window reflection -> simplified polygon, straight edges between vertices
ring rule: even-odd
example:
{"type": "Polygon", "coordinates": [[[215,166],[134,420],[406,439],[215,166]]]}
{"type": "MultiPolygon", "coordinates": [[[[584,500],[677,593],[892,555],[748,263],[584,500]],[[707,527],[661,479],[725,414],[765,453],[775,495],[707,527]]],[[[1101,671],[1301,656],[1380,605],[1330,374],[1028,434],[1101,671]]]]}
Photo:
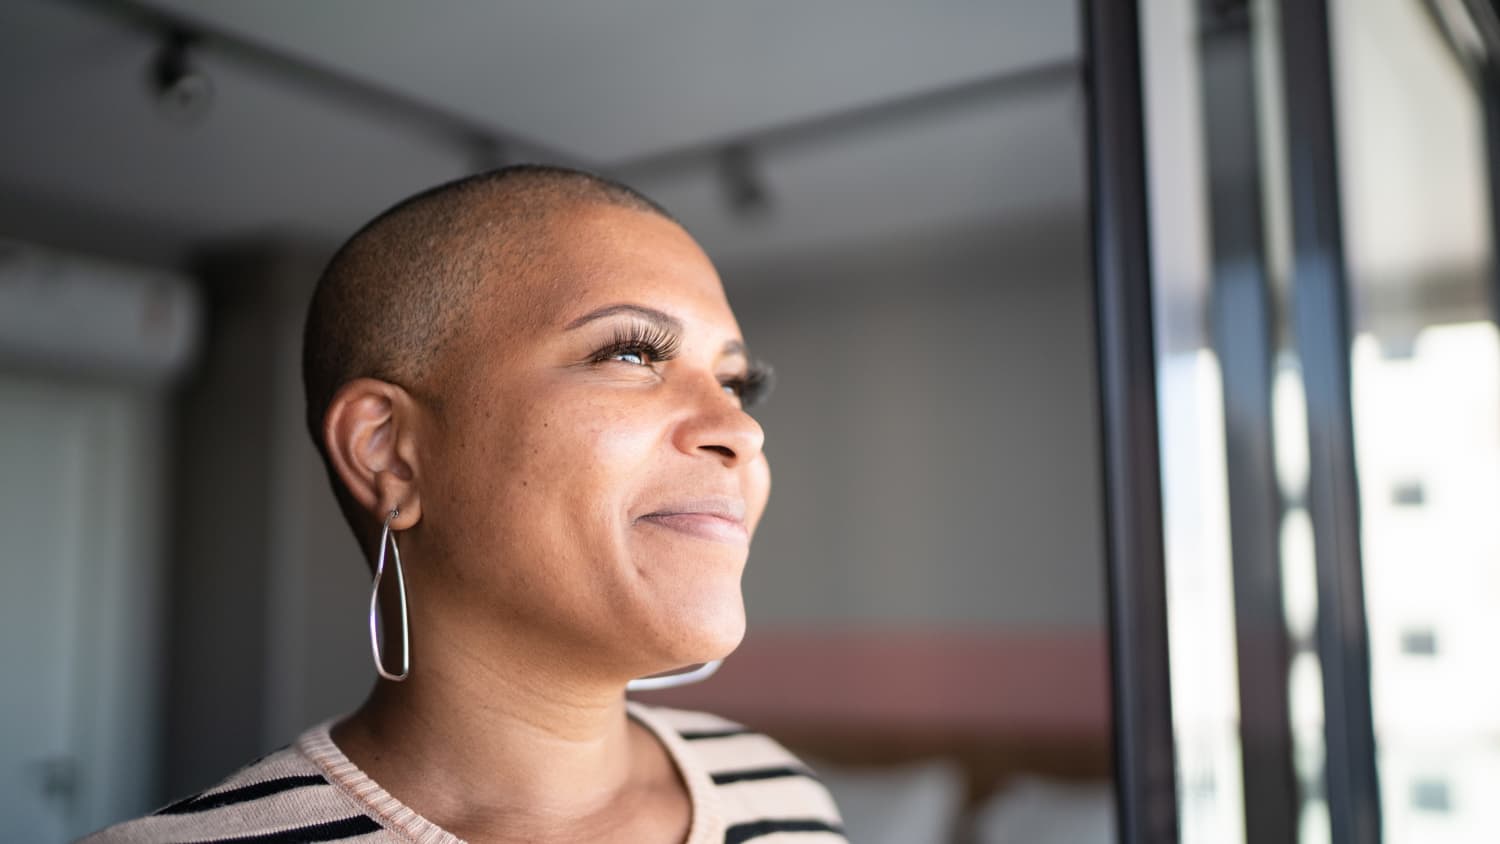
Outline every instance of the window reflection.
{"type": "Polygon", "coordinates": [[[1346,247],[1353,306],[1353,398],[1375,725],[1385,841],[1393,843],[1452,844],[1493,840],[1500,816],[1492,797],[1500,788],[1500,678],[1493,669],[1495,647],[1500,644],[1500,539],[1493,526],[1500,499],[1500,343],[1493,320],[1491,221],[1479,86],[1446,36],[1442,17],[1409,0],[1341,0],[1330,4],[1346,247]]]}

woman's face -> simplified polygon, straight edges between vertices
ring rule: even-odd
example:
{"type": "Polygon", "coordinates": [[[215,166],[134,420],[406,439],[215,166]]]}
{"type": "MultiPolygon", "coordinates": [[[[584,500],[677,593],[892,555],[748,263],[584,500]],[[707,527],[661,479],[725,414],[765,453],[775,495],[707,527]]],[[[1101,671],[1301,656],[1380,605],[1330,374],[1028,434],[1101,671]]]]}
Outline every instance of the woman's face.
{"type": "Polygon", "coordinates": [[[739,643],[745,624],[740,582],[751,536],[766,506],[770,482],[760,425],[743,410],[739,387],[753,371],[716,271],[698,246],[678,225],[650,213],[593,204],[570,211],[546,226],[541,250],[545,259],[490,285],[479,295],[462,338],[447,350],[436,404],[420,447],[422,515],[410,539],[432,557],[433,576],[418,578],[419,559],[412,552],[412,590],[427,589],[445,632],[477,645],[522,643],[539,658],[581,660],[630,677],[724,656],[739,643]]]}

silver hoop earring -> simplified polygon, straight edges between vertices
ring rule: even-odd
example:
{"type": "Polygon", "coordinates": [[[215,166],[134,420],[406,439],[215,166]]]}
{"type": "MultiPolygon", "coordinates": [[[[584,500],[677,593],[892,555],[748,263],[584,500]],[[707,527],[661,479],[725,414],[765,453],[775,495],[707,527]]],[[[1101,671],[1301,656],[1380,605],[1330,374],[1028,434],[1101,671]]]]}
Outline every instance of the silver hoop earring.
{"type": "Polygon", "coordinates": [[[409,626],[406,590],[398,546],[390,530],[391,521],[399,514],[399,508],[394,508],[385,519],[371,595],[369,614],[369,624],[372,652],[375,666],[381,677],[398,682],[406,679],[410,670],[409,626]],[[402,647],[401,670],[399,674],[393,674],[385,668],[380,645],[380,634],[378,622],[378,610],[379,590],[385,566],[387,544],[391,549],[394,561],[396,579],[400,597],[400,618],[402,647]]]}
{"type": "Polygon", "coordinates": [[[723,660],[712,660],[691,671],[668,675],[656,675],[632,680],[627,683],[627,691],[646,691],[670,688],[696,683],[706,679],[716,672],[723,660]]]}

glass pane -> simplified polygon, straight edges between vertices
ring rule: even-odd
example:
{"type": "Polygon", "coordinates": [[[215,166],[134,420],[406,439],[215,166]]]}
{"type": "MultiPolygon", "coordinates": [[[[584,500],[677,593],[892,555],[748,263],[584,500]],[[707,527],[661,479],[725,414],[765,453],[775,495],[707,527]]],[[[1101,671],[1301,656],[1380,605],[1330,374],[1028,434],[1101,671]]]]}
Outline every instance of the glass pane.
{"type": "Polygon", "coordinates": [[[1353,397],[1374,709],[1385,840],[1393,844],[1491,841],[1500,818],[1500,685],[1493,658],[1500,641],[1500,536],[1493,527],[1500,505],[1500,356],[1490,284],[1493,255],[1482,106],[1476,79],[1447,33],[1463,31],[1462,5],[1393,0],[1337,0],[1330,4],[1345,237],[1351,289],[1353,397]]]}
{"type": "MultiPolygon", "coordinates": [[[[1181,837],[1184,842],[1244,841],[1247,835],[1246,740],[1276,742],[1265,733],[1285,715],[1290,733],[1290,760],[1268,743],[1251,760],[1265,801],[1281,799],[1275,786],[1282,759],[1294,770],[1298,807],[1265,807],[1292,812],[1285,822],[1302,844],[1321,844],[1330,838],[1325,798],[1322,670],[1316,648],[1317,588],[1312,522],[1307,511],[1308,441],[1301,364],[1290,330],[1290,239],[1276,11],[1274,2],[1252,2],[1248,22],[1227,13],[1206,22],[1194,0],[1164,0],[1142,6],[1153,259],[1175,735],[1177,746],[1181,837]],[[1272,554],[1279,558],[1280,603],[1285,623],[1285,665],[1264,662],[1283,653],[1260,642],[1251,645],[1260,670],[1285,671],[1284,712],[1241,713],[1241,678],[1236,626],[1235,566],[1254,572],[1278,560],[1258,561],[1254,530],[1274,530],[1272,554]],[[1224,255],[1215,255],[1214,205],[1232,208],[1252,190],[1246,173],[1258,172],[1259,226],[1226,221],[1224,255]],[[1231,496],[1274,502],[1270,526],[1247,519],[1244,560],[1236,560],[1230,521],[1231,496]],[[1243,296],[1247,274],[1264,288],[1269,307],[1266,326],[1254,326],[1243,313],[1215,317],[1215,308],[1230,307],[1215,296],[1243,296]],[[1257,348],[1267,350],[1272,374],[1266,382],[1242,374],[1234,396],[1215,342],[1239,354],[1243,367],[1257,348]],[[1244,473],[1255,448],[1270,446],[1275,476],[1244,474],[1231,490],[1229,457],[1238,457],[1244,473]],[[1266,335],[1260,341],[1213,335],[1235,320],[1266,335]],[[1256,145],[1237,149],[1228,123],[1253,127],[1256,145]],[[1267,397],[1271,411],[1263,435],[1244,427],[1267,397]],[[1239,407],[1241,442],[1228,442],[1226,407],[1239,407]],[[1253,88],[1240,113],[1221,104],[1253,88]]],[[[1242,611],[1249,624],[1276,598],[1255,597],[1242,611]]]]}
{"type": "Polygon", "coordinates": [[[1242,765],[1221,367],[1210,343],[1209,312],[1211,273],[1196,17],[1193,0],[1168,0],[1141,5],[1142,47],[1156,346],[1173,717],[1177,762],[1180,837],[1184,844],[1230,844],[1244,840],[1242,765]]]}
{"type": "Polygon", "coordinates": [[[1252,40],[1256,56],[1256,85],[1266,259],[1277,318],[1275,370],[1271,387],[1276,474],[1281,500],[1279,548],[1281,585],[1287,649],[1287,701],[1293,764],[1297,787],[1296,827],[1298,844],[1327,844],[1332,837],[1325,772],[1326,748],[1323,667],[1317,641],[1318,583],[1314,523],[1309,509],[1310,481],[1307,398],[1300,354],[1294,338],[1291,194],[1287,141],[1285,86],[1278,0],[1256,0],[1251,5],[1252,40]]]}

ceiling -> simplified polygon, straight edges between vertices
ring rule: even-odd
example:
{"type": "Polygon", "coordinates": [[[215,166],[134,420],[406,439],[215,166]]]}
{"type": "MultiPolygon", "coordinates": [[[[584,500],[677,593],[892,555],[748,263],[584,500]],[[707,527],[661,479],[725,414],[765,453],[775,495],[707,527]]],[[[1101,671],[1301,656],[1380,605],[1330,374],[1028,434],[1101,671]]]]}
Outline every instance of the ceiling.
{"type": "Polygon", "coordinates": [[[1075,4],[1032,0],[873,2],[666,3],[662,0],[526,3],[450,0],[440,6],[387,0],[72,2],[13,0],[0,6],[0,234],[156,263],[178,263],[203,244],[274,233],[333,243],[385,206],[415,190],[506,159],[553,160],[595,168],[626,179],[671,208],[721,261],[1018,216],[1046,214],[1081,203],[1084,168],[1075,4]],[[192,60],[214,83],[212,106],[196,123],[170,119],[154,99],[146,75],[170,20],[202,34],[192,60]],[[741,214],[725,199],[721,150],[742,143],[769,202],[763,214],[741,214]]]}
{"type": "Polygon", "coordinates": [[[683,147],[715,143],[861,106],[922,94],[1043,64],[1070,54],[1075,37],[1071,15],[1041,12],[1066,10],[1070,4],[1015,0],[996,2],[819,2],[689,3],[660,0],[505,3],[458,0],[437,7],[400,0],[246,3],[241,0],[154,0],[153,5],[257,43],[273,44],[299,59],[435,104],[499,131],[509,130],[595,164],[613,165],[683,147]]]}

